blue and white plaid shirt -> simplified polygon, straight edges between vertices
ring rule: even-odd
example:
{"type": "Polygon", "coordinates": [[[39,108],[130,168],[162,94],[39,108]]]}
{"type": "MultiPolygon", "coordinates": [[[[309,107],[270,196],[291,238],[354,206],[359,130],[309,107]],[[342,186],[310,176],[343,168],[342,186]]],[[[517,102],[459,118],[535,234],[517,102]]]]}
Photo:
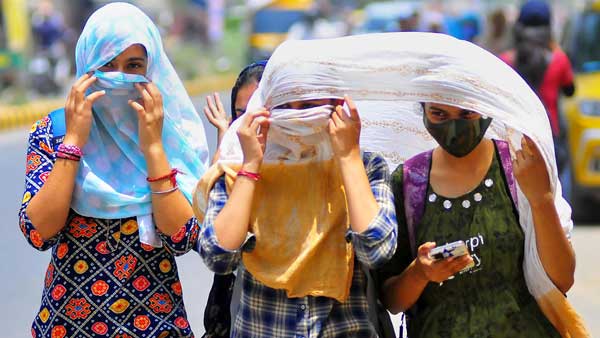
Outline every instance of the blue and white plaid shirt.
{"type": "MultiPolygon", "coordinates": [[[[397,225],[395,213],[393,195],[389,186],[390,176],[386,161],[379,155],[364,151],[363,161],[373,194],[381,209],[362,234],[348,230],[347,239],[352,242],[355,253],[354,272],[349,297],[343,304],[331,298],[310,296],[298,298],[288,298],[285,291],[268,287],[260,283],[247,271],[242,267],[237,277],[241,279],[242,287],[240,303],[232,330],[232,337],[250,337],[254,338],[267,337],[307,337],[375,337],[376,333],[368,318],[368,309],[366,293],[366,277],[359,262],[370,268],[379,267],[391,258],[396,248],[397,225]]],[[[240,249],[233,251],[227,250],[219,246],[214,230],[214,220],[225,204],[228,198],[224,178],[220,177],[211,191],[207,210],[199,241],[199,252],[207,266],[216,273],[226,274],[236,270],[241,260],[242,251],[251,251],[255,242],[252,234],[240,249]]]]}

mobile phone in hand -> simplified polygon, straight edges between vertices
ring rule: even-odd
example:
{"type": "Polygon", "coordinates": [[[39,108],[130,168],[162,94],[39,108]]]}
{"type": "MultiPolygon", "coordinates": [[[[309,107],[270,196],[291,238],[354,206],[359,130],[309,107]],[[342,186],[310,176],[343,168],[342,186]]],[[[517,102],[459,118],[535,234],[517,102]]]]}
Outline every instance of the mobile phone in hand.
{"type": "MultiPolygon", "coordinates": [[[[451,257],[457,257],[465,255],[469,253],[468,249],[464,241],[460,240],[454,242],[443,245],[432,249],[429,254],[430,258],[437,261],[443,259],[451,257]]],[[[474,262],[472,262],[461,271],[466,271],[474,266],[474,262]]]]}

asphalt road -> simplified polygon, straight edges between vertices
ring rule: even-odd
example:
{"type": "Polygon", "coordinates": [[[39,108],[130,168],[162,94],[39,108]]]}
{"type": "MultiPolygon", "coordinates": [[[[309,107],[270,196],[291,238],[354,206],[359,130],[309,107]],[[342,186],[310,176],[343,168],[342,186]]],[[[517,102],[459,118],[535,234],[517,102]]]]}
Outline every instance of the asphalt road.
{"type": "MultiPolygon", "coordinates": [[[[0,134],[0,263],[0,299],[4,305],[0,307],[0,337],[16,338],[29,336],[31,322],[39,309],[43,278],[49,259],[49,252],[40,253],[29,246],[18,229],[17,213],[20,203],[24,181],[24,170],[27,132],[24,128],[0,134]]],[[[600,263],[600,225],[575,227],[573,242],[578,257],[575,287],[568,294],[569,299],[582,314],[594,336],[600,336],[600,263]]],[[[206,268],[197,254],[193,252],[177,259],[184,292],[184,298],[190,322],[197,337],[204,333],[202,319],[205,304],[212,280],[212,275],[206,268]]],[[[216,135],[213,128],[204,121],[210,149],[214,151],[216,135]]],[[[199,109],[201,100],[196,100],[199,109]]],[[[226,108],[229,103],[224,102],[226,108]]]]}

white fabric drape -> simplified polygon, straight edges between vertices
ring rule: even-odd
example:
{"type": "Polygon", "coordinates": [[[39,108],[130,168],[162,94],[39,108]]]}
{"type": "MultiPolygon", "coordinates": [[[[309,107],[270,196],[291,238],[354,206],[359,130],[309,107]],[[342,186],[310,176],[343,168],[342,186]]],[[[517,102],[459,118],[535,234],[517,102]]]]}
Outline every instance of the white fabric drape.
{"type": "MultiPolygon", "coordinates": [[[[270,109],[292,101],[322,98],[342,98],[344,94],[350,95],[357,104],[362,123],[361,149],[382,152],[392,170],[400,163],[418,153],[433,148],[436,144],[424,128],[419,102],[433,102],[452,105],[478,112],[495,120],[485,136],[508,141],[512,152],[519,149],[522,135],[527,135],[537,144],[545,160],[562,226],[568,237],[573,226],[570,207],[562,196],[557,174],[551,130],[545,109],[536,95],[517,73],[492,54],[471,43],[440,34],[426,33],[385,33],[321,40],[287,41],[276,50],[267,65],[258,89],[252,97],[247,109],[251,112],[263,107],[270,109]]],[[[537,250],[535,232],[530,205],[519,187],[518,191],[520,223],[526,236],[524,270],[528,288],[539,303],[545,295],[558,291],[543,269],[537,250]]],[[[236,133],[239,119],[223,138],[220,163],[241,163],[243,157],[236,133]]],[[[271,163],[299,160],[285,154],[284,148],[290,149],[298,146],[298,137],[277,138],[276,144],[290,143],[287,147],[274,146],[274,140],[269,137],[264,162],[271,163]]],[[[281,119],[295,118],[299,125],[306,119],[302,116],[291,116],[273,111],[271,119],[276,130],[281,119]]],[[[578,317],[575,324],[553,322],[564,335],[582,336],[561,327],[572,325],[584,328],[578,317]]],[[[561,297],[562,309],[568,303],[561,297]]],[[[548,317],[548,311],[563,311],[543,309],[548,317]]]]}

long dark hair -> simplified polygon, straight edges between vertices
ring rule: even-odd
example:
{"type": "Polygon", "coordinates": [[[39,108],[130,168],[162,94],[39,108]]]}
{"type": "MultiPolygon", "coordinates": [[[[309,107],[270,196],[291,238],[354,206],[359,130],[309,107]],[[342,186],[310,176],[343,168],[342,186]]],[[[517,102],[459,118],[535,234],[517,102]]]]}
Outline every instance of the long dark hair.
{"type": "Polygon", "coordinates": [[[519,73],[534,91],[538,92],[544,77],[546,70],[551,59],[551,30],[550,26],[526,26],[519,23],[515,23],[514,32],[516,52],[514,63],[515,70],[519,73]]]}
{"type": "Polygon", "coordinates": [[[231,111],[232,121],[236,120],[238,116],[235,110],[235,103],[239,89],[244,86],[250,83],[254,82],[258,83],[260,81],[267,62],[268,61],[264,60],[247,65],[240,73],[231,91],[231,111]]]}

